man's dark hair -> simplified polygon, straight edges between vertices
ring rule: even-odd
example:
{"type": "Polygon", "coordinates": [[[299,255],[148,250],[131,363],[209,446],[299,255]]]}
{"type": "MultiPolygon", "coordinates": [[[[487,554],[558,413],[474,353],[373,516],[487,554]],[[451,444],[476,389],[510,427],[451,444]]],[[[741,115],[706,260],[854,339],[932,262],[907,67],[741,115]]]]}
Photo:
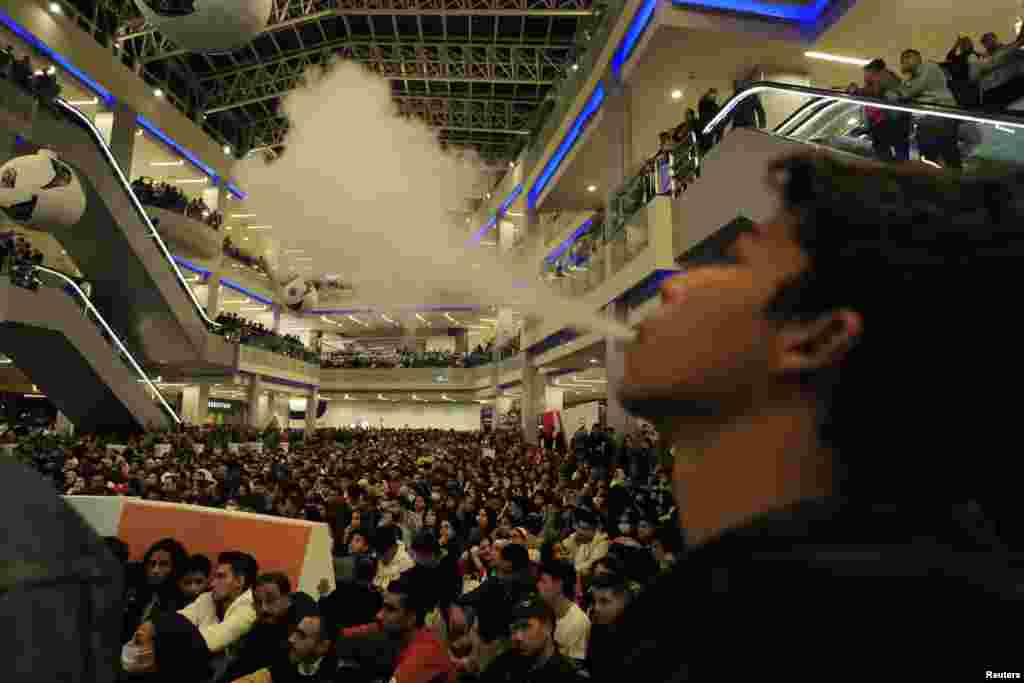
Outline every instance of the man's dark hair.
{"type": "Polygon", "coordinates": [[[212,570],[212,565],[208,557],[201,554],[197,554],[189,557],[184,574],[196,573],[200,573],[208,578],[212,570]]]}
{"type": "Polygon", "coordinates": [[[253,588],[266,584],[275,584],[278,588],[282,597],[291,594],[291,582],[288,576],[280,572],[270,572],[258,576],[253,583],[253,588]]]}
{"type": "Polygon", "coordinates": [[[372,557],[364,556],[354,557],[354,562],[353,577],[354,581],[362,583],[369,583],[373,581],[376,573],[376,561],[372,557]]]}
{"type": "Polygon", "coordinates": [[[1002,480],[993,457],[982,457],[986,435],[996,451],[1003,433],[993,426],[1013,424],[1012,408],[991,396],[993,378],[1010,387],[1021,376],[1014,337],[1001,327],[1012,314],[1014,283],[1024,255],[1024,175],[972,178],[863,163],[849,164],[830,157],[798,156],[776,162],[770,169],[787,211],[794,217],[794,237],[808,258],[808,267],[781,287],[768,307],[768,315],[777,321],[813,320],[831,311],[853,310],[863,318],[863,331],[838,366],[807,372],[801,379],[817,396],[820,439],[834,450],[832,470],[836,492],[846,497],[903,500],[912,492],[942,501],[982,500],[1002,480]],[[939,465],[935,456],[953,452],[980,454],[968,468],[939,465]]]}
{"type": "Polygon", "coordinates": [[[371,543],[373,549],[376,553],[381,554],[387,551],[398,543],[400,532],[398,528],[391,524],[379,526],[372,538],[371,543]]]}
{"type": "Polygon", "coordinates": [[[401,596],[403,608],[416,613],[416,626],[424,626],[426,617],[432,608],[431,602],[428,596],[428,586],[426,581],[409,572],[405,572],[389,583],[387,589],[389,593],[393,593],[401,596]]]}
{"type": "Polygon", "coordinates": [[[566,598],[573,599],[575,596],[576,583],[577,575],[574,567],[570,562],[562,560],[552,560],[541,565],[540,573],[549,575],[560,583],[562,593],[566,598]]]}
{"type": "Polygon", "coordinates": [[[914,49],[905,49],[901,54],[901,60],[908,56],[913,56],[921,58],[921,54],[918,50],[914,49]]]}
{"type": "Polygon", "coordinates": [[[881,58],[877,58],[873,60],[863,67],[865,71],[874,72],[883,72],[887,69],[887,65],[885,61],[881,58]]]}
{"type": "Polygon", "coordinates": [[[528,551],[524,546],[516,544],[510,543],[501,548],[500,553],[501,558],[511,564],[513,571],[518,572],[529,570],[529,556],[528,551]]]}
{"type": "Polygon", "coordinates": [[[171,557],[173,568],[168,581],[175,582],[183,575],[188,559],[188,554],[183,545],[175,539],[171,538],[165,538],[158,541],[148,548],[144,555],[142,564],[144,568],[153,554],[158,551],[166,551],[171,557]]]}
{"type": "Polygon", "coordinates": [[[237,577],[242,578],[244,583],[243,590],[251,588],[254,581],[258,573],[258,564],[255,558],[247,553],[236,551],[221,552],[217,559],[218,565],[228,564],[231,567],[232,571],[237,577]]]}

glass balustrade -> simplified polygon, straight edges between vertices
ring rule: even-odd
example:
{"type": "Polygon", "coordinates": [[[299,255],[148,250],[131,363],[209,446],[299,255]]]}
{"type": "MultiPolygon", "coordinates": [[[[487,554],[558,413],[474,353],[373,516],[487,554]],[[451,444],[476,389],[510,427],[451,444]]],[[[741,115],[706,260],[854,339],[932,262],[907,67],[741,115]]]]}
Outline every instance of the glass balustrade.
{"type": "Polygon", "coordinates": [[[123,340],[111,327],[89,299],[84,290],[81,281],[66,274],[43,266],[21,264],[11,266],[10,278],[13,285],[33,290],[43,286],[60,289],[74,301],[82,311],[84,316],[95,325],[100,335],[110,346],[111,352],[136,376],[138,381],[145,386],[150,397],[162,410],[173,425],[182,422],[173,407],[169,404],[156,385],[149,377],[135,357],[131,354],[123,340]]]}

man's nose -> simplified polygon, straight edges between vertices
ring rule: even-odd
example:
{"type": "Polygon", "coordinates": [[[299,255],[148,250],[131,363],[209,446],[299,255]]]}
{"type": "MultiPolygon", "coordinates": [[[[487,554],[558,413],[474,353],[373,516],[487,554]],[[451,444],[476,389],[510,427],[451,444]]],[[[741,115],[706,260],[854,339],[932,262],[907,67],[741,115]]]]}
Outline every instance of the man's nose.
{"type": "Polygon", "coordinates": [[[681,274],[672,277],[664,281],[661,285],[660,289],[663,303],[668,304],[677,302],[683,296],[683,287],[684,279],[681,274]]]}

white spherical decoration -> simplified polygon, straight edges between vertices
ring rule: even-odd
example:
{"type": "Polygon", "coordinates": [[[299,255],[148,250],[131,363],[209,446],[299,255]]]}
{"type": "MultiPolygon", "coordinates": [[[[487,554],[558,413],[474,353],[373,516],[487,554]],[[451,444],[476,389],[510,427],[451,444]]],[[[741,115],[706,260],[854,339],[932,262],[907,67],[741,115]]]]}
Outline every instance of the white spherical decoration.
{"type": "Polygon", "coordinates": [[[195,52],[208,53],[229,52],[246,44],[262,32],[268,22],[273,0],[135,0],[136,5],[148,24],[154,27],[182,48],[195,52]]]}
{"type": "Polygon", "coordinates": [[[50,151],[45,150],[35,154],[16,157],[0,166],[0,207],[13,221],[39,229],[66,228],[75,226],[83,216],[87,203],[85,194],[74,170],[50,151]]]}
{"type": "Polygon", "coordinates": [[[305,298],[308,287],[306,281],[301,277],[295,277],[283,285],[282,291],[285,305],[294,309],[300,307],[305,298]]]}

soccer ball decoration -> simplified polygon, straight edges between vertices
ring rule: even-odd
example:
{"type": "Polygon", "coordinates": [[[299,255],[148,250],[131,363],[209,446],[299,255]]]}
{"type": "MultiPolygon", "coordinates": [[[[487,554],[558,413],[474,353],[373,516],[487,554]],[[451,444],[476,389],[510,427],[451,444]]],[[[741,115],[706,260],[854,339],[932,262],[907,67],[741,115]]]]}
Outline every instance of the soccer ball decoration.
{"type": "Polygon", "coordinates": [[[273,0],[135,0],[136,5],[147,23],[181,47],[189,51],[208,54],[227,53],[244,46],[262,32],[266,26],[269,18],[273,0]]]}
{"type": "Polygon", "coordinates": [[[73,227],[79,222],[85,211],[87,203],[86,196],[74,170],[49,150],[43,150],[35,154],[16,157],[9,160],[0,167],[0,208],[12,221],[42,230],[73,227]]]}
{"type": "Polygon", "coordinates": [[[316,289],[301,276],[296,276],[282,287],[282,293],[285,305],[294,311],[308,311],[314,309],[318,302],[318,294],[316,289]]]}

